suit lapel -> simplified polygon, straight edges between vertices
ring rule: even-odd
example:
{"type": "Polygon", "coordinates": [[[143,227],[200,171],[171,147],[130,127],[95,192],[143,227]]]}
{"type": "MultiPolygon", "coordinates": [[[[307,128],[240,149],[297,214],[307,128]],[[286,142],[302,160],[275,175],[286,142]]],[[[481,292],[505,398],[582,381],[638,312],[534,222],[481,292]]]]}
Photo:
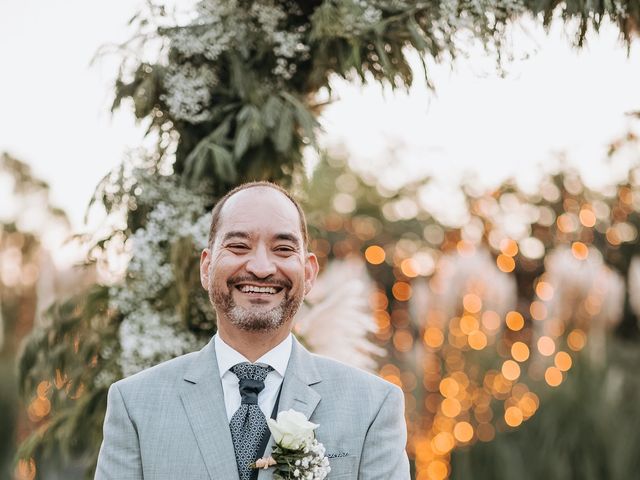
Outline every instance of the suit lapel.
{"type": "Polygon", "coordinates": [[[201,351],[194,355],[190,366],[185,374],[180,394],[191,428],[195,436],[211,480],[224,479],[239,479],[234,451],[225,406],[224,396],[220,378],[213,339],[201,351]]]}
{"type": "MultiPolygon", "coordinates": [[[[278,412],[293,409],[304,414],[308,419],[312,415],[321,399],[320,395],[310,386],[321,382],[322,378],[316,367],[311,354],[293,337],[292,351],[283,382],[278,412]]],[[[258,480],[272,479],[272,469],[259,471],[258,480]]],[[[270,456],[274,442],[271,435],[263,455],[270,456]]]]}

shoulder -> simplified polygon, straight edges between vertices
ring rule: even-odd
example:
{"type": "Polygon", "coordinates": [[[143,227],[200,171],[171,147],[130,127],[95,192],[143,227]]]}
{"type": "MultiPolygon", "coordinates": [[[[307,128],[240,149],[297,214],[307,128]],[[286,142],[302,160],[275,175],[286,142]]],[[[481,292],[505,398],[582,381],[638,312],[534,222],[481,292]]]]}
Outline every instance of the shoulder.
{"type": "Polygon", "coordinates": [[[355,391],[361,394],[366,394],[383,399],[390,396],[395,397],[403,395],[401,389],[395,385],[371,373],[335,360],[316,354],[310,353],[310,355],[323,378],[323,383],[325,382],[337,388],[345,389],[343,391],[355,391]]]}
{"type": "Polygon", "coordinates": [[[197,357],[201,352],[192,352],[167,361],[115,382],[111,387],[118,389],[124,397],[141,391],[145,392],[160,391],[173,387],[184,378],[185,374],[194,361],[197,361],[197,357]]]}

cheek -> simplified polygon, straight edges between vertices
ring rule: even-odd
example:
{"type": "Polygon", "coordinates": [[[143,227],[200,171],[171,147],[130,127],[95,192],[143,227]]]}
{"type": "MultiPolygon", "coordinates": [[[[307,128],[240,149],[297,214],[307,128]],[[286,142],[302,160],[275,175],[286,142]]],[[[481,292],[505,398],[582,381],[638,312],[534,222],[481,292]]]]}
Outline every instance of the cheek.
{"type": "Polygon", "coordinates": [[[227,276],[222,265],[218,264],[209,270],[209,284],[210,288],[214,286],[226,286],[227,276]]]}
{"type": "Polygon", "coordinates": [[[305,278],[305,273],[304,262],[300,260],[302,259],[297,258],[287,259],[287,262],[282,266],[282,270],[291,280],[301,282],[299,283],[304,284],[305,278]]]}

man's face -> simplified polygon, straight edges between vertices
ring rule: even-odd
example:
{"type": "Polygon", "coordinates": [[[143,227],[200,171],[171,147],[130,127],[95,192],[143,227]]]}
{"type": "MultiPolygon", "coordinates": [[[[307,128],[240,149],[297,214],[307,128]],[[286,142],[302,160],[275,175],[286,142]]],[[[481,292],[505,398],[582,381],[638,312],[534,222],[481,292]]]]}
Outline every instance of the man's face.
{"type": "Polygon", "coordinates": [[[307,253],[303,241],[299,216],[296,208],[287,197],[273,188],[265,187],[252,187],[237,193],[228,199],[222,209],[215,238],[210,249],[204,250],[201,256],[201,282],[215,308],[220,326],[225,322],[245,331],[266,331],[275,330],[284,325],[288,328],[306,293],[310,290],[318,271],[317,258],[312,254],[307,253]]]}

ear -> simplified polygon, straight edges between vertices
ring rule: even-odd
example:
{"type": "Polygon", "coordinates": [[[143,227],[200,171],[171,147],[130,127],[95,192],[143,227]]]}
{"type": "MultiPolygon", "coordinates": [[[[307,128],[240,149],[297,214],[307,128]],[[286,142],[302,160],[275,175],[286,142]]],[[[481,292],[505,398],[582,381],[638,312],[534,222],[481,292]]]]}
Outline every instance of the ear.
{"type": "Polygon", "coordinates": [[[211,255],[209,249],[205,249],[201,252],[200,261],[200,279],[202,287],[207,291],[209,287],[209,275],[211,255]]]}
{"type": "Polygon", "coordinates": [[[317,257],[312,253],[307,253],[307,256],[305,264],[305,282],[304,289],[305,295],[308,294],[316,280],[319,270],[319,266],[317,257]]]}

